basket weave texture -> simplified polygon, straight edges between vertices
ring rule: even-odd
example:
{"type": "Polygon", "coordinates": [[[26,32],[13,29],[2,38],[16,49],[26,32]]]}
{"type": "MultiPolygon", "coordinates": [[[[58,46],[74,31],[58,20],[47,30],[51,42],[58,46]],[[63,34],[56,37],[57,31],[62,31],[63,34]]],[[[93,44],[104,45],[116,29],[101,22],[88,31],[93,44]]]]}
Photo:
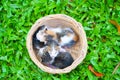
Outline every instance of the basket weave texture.
{"type": "Polygon", "coordinates": [[[30,57],[35,64],[42,70],[46,72],[54,74],[58,74],[67,73],[74,69],[82,62],[85,57],[87,53],[87,45],[88,47],[87,43],[86,34],[81,24],[79,23],[74,19],[66,15],[62,14],[52,14],[54,15],[49,15],[42,18],[38,19],[35,23],[31,28],[28,33],[27,37],[26,44],[30,57]],[[71,27],[78,36],[79,38],[78,42],[70,49],[69,50],[69,51],[74,59],[74,62],[69,66],[63,69],[53,69],[49,67],[43,65],[38,58],[33,48],[32,41],[32,37],[33,35],[40,25],[45,25],[53,27],[61,26],[62,27],[71,27]]]}

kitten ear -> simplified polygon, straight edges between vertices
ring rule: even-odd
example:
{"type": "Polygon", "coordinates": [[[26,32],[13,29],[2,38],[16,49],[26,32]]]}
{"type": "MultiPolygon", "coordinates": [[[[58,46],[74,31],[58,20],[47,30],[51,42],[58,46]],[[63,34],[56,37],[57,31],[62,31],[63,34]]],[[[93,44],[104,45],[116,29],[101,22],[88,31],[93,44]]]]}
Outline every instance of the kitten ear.
{"type": "Polygon", "coordinates": [[[38,30],[43,30],[45,27],[45,25],[40,25],[42,26],[39,26],[38,30]]]}

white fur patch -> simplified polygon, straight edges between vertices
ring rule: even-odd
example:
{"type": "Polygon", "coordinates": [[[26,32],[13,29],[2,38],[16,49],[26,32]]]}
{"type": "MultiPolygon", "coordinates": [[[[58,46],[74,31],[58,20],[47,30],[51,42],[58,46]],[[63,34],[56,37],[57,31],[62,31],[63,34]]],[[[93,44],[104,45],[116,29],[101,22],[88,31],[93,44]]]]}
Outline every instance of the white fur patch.
{"type": "Polygon", "coordinates": [[[44,48],[40,48],[38,53],[41,57],[44,53],[44,49],[47,47],[42,47],[44,48]]]}
{"type": "Polygon", "coordinates": [[[73,40],[74,36],[73,34],[69,36],[66,35],[62,37],[61,36],[61,40],[60,45],[62,46],[68,43],[72,40],[73,40]]]}
{"type": "Polygon", "coordinates": [[[44,42],[45,40],[45,36],[46,34],[41,31],[40,31],[36,34],[36,38],[39,40],[41,41],[39,42],[44,42]]]}

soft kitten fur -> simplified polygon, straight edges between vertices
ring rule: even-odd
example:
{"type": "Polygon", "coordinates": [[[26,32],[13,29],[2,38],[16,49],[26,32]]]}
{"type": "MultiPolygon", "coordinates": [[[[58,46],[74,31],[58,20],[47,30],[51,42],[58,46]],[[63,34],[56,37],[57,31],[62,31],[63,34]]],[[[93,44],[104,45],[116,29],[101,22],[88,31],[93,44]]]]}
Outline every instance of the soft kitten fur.
{"type": "Polygon", "coordinates": [[[59,52],[59,53],[55,58],[54,63],[53,61],[52,65],[58,68],[62,69],[71,65],[73,62],[74,61],[72,57],[69,52],[59,52]]]}
{"type": "Polygon", "coordinates": [[[38,49],[46,45],[43,44],[45,43],[43,42],[39,42],[41,41],[37,39],[36,35],[39,31],[44,29],[45,26],[43,25],[41,26],[37,29],[33,35],[32,41],[33,45],[34,48],[38,49]]]}
{"type": "Polygon", "coordinates": [[[49,67],[54,68],[58,68],[62,69],[71,65],[73,62],[74,61],[72,57],[69,52],[59,52],[59,53],[55,58],[51,64],[52,59],[50,55],[48,54],[50,53],[47,53],[41,57],[42,61],[43,64],[49,67]]]}
{"type": "Polygon", "coordinates": [[[60,44],[62,47],[66,47],[70,48],[71,47],[78,41],[78,37],[71,28],[65,28],[62,33],[62,36],[60,38],[60,44]]]}
{"type": "Polygon", "coordinates": [[[51,35],[55,41],[56,40],[59,44],[60,46],[69,48],[73,46],[78,40],[78,37],[71,28],[66,28],[60,29],[62,28],[49,29],[49,27],[46,31],[46,34],[51,35]]]}
{"type": "MultiPolygon", "coordinates": [[[[74,61],[72,57],[69,52],[68,52],[64,49],[60,47],[58,43],[54,40],[53,40],[51,36],[48,36],[46,37],[50,39],[47,39],[46,48],[46,53],[42,55],[44,56],[40,57],[42,58],[43,65],[44,64],[52,68],[60,68],[61,69],[66,67],[72,64],[73,60],[74,61]]],[[[45,50],[44,51],[45,53],[45,50]]]]}
{"type": "Polygon", "coordinates": [[[41,30],[40,29],[36,35],[36,38],[41,42],[45,42],[45,36],[48,35],[44,32],[48,29],[47,28],[45,25],[41,30]]]}
{"type": "Polygon", "coordinates": [[[48,52],[52,58],[51,64],[53,62],[55,57],[59,54],[59,44],[54,40],[48,40],[46,44],[48,52]]]}
{"type": "Polygon", "coordinates": [[[54,68],[58,68],[62,69],[71,65],[73,62],[74,61],[72,57],[69,52],[63,52],[59,51],[57,55],[52,56],[49,54],[52,54],[47,52],[45,53],[41,56],[42,62],[43,64],[49,67],[54,68]]]}
{"type": "Polygon", "coordinates": [[[70,47],[75,44],[78,39],[77,38],[77,37],[72,30],[73,29],[67,28],[62,28],[64,29],[58,28],[47,28],[47,27],[43,25],[44,26],[40,26],[36,32],[34,33],[33,38],[33,45],[37,50],[38,48],[38,53],[41,57],[42,61],[43,64],[49,67],[54,68],[58,68],[62,69],[66,67],[71,65],[74,60],[73,59],[69,52],[68,52],[63,48],[61,47],[70,47]]]}

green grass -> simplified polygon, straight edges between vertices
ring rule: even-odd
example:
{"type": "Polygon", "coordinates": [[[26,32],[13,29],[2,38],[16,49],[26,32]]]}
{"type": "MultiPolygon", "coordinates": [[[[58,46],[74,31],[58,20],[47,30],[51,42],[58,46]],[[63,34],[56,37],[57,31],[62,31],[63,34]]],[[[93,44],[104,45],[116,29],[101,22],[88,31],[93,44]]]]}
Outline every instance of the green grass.
{"type": "Polygon", "coordinates": [[[120,66],[117,70],[113,76],[112,72],[117,64],[120,62],[120,35],[118,35],[117,29],[111,24],[109,22],[110,19],[116,20],[120,25],[120,0],[68,0],[17,0],[0,0],[0,80],[120,80],[120,66]],[[82,24],[84,27],[88,40],[88,53],[86,57],[82,63],[75,69],[71,72],[67,74],[55,75],[44,72],[35,65],[30,58],[28,52],[26,48],[26,37],[29,30],[32,25],[38,19],[44,16],[51,14],[57,14],[55,13],[60,13],[68,15],[72,17],[82,24]],[[104,74],[104,76],[100,78],[97,77],[87,69],[89,64],[93,65],[93,66],[95,70],[104,74]]]}

